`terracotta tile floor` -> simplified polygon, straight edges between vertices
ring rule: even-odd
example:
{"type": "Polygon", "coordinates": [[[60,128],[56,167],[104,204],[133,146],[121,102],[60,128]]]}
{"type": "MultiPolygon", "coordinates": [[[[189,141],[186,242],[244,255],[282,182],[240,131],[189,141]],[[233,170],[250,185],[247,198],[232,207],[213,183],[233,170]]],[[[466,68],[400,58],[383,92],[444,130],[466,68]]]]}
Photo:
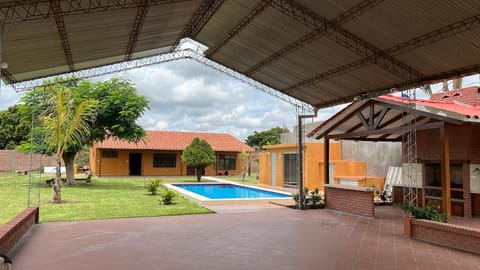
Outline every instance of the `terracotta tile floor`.
{"type": "Polygon", "coordinates": [[[31,236],[14,255],[14,270],[90,269],[287,269],[463,269],[480,269],[480,256],[404,238],[400,210],[390,206],[377,207],[377,219],[367,219],[327,210],[298,211],[281,207],[235,209],[235,211],[224,211],[220,214],[108,220],[54,223],[39,224],[34,227],[31,236]]]}

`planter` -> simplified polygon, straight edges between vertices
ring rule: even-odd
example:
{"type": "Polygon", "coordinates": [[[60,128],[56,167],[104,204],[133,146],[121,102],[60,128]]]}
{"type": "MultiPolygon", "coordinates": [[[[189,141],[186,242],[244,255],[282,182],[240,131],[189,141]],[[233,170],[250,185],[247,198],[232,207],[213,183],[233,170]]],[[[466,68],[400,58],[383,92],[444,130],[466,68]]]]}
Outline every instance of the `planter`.
{"type": "Polygon", "coordinates": [[[433,221],[413,218],[409,217],[404,217],[404,232],[406,236],[415,239],[424,241],[430,243],[470,252],[480,255],[480,230],[456,225],[433,221]]]}

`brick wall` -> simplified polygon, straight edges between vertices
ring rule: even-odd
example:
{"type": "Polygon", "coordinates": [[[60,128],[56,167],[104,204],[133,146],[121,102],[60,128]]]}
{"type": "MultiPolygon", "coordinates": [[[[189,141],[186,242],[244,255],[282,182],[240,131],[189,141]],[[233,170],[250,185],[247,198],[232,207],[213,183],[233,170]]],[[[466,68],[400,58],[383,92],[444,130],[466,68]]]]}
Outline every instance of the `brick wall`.
{"type": "Polygon", "coordinates": [[[405,223],[405,234],[412,238],[444,246],[474,253],[480,254],[480,230],[449,224],[411,218],[406,218],[405,223]]]}
{"type": "MultiPolygon", "coordinates": [[[[448,126],[448,130],[450,147],[450,160],[467,160],[473,163],[480,163],[480,136],[477,135],[480,133],[480,127],[465,124],[460,126],[448,126]]],[[[417,132],[417,157],[422,160],[440,160],[440,150],[441,152],[440,142],[439,129],[434,129],[430,130],[426,130],[417,132]]]]}
{"type": "Polygon", "coordinates": [[[341,211],[363,216],[370,217],[375,217],[374,202],[374,192],[375,188],[364,187],[360,187],[341,185],[337,185],[325,184],[325,188],[326,206],[329,208],[341,211]]]}
{"type": "MultiPolygon", "coordinates": [[[[4,172],[23,171],[29,170],[30,166],[30,154],[25,154],[21,153],[11,150],[0,150],[0,172],[4,172]]],[[[44,155],[34,154],[32,157],[32,167],[35,169],[41,168],[47,166],[55,166],[55,161],[53,157],[44,155]]]]}
{"type": "Polygon", "coordinates": [[[23,236],[34,224],[38,223],[39,215],[39,207],[33,208],[28,208],[14,218],[4,225],[0,227],[0,253],[8,254],[12,249],[15,245],[23,236]]]}

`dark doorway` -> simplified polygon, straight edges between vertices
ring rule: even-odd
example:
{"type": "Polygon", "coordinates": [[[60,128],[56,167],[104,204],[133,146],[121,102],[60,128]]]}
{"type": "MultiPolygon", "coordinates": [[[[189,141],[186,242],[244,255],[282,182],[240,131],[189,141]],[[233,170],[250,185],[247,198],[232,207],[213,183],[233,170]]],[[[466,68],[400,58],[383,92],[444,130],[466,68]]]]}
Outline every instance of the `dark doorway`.
{"type": "Polygon", "coordinates": [[[141,175],[142,161],[142,154],[140,153],[130,153],[129,156],[129,175],[141,175]]]}
{"type": "MultiPolygon", "coordinates": [[[[196,171],[195,167],[189,166],[187,166],[187,175],[190,176],[196,175],[196,171]]],[[[205,168],[203,168],[202,173],[201,175],[205,175],[205,168]]]]}

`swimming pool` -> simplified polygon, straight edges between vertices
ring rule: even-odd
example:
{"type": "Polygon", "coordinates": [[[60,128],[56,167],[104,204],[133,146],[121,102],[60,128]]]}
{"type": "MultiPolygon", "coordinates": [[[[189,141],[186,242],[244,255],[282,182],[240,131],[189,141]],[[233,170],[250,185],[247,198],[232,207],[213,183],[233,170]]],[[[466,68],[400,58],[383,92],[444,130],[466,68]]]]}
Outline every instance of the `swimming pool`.
{"type": "Polygon", "coordinates": [[[204,197],[208,199],[257,199],[280,198],[291,198],[290,194],[277,192],[273,191],[240,185],[225,183],[219,183],[217,184],[171,184],[173,186],[204,197]]]}

